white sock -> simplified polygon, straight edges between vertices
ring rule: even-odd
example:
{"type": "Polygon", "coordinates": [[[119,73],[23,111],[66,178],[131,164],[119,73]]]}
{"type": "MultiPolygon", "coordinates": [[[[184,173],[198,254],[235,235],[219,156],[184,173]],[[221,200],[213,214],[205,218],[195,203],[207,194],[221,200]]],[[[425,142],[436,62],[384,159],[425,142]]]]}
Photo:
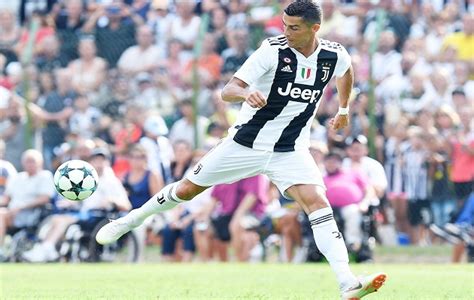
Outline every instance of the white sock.
{"type": "Polygon", "coordinates": [[[146,218],[154,214],[172,209],[180,203],[186,201],[179,198],[176,194],[177,182],[166,186],[159,192],[147,201],[144,205],[139,208],[132,210],[127,216],[123,217],[128,221],[135,227],[139,226],[144,222],[146,218]]]}
{"type": "Polygon", "coordinates": [[[334,219],[332,210],[329,206],[310,213],[308,217],[310,222],[316,244],[318,248],[327,259],[337,278],[340,288],[343,290],[352,286],[356,285],[358,281],[349,268],[349,262],[347,249],[343,238],[334,219]]]}

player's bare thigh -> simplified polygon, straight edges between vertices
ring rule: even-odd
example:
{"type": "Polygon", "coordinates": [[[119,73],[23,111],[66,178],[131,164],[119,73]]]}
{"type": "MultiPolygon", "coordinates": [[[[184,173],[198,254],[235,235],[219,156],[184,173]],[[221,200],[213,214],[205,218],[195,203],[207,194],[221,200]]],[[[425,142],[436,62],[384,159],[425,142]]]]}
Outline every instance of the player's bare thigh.
{"type": "Polygon", "coordinates": [[[324,208],[329,206],[325,190],[322,186],[311,184],[297,184],[287,188],[286,192],[289,196],[299,203],[303,210],[308,214],[319,209],[324,208]]]}

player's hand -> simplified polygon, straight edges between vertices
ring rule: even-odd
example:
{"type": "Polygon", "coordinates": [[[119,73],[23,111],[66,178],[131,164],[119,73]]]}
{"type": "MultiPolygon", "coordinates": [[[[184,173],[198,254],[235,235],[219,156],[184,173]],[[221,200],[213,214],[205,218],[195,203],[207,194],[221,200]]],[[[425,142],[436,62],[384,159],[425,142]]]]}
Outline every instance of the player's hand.
{"type": "Polygon", "coordinates": [[[246,100],[245,100],[251,107],[256,108],[260,108],[264,107],[267,103],[267,101],[266,99],[261,92],[257,91],[253,91],[255,92],[250,93],[246,100]]]}
{"type": "Polygon", "coordinates": [[[349,123],[349,116],[347,115],[341,115],[337,114],[335,118],[330,119],[329,124],[334,130],[342,129],[346,127],[349,123]]]}

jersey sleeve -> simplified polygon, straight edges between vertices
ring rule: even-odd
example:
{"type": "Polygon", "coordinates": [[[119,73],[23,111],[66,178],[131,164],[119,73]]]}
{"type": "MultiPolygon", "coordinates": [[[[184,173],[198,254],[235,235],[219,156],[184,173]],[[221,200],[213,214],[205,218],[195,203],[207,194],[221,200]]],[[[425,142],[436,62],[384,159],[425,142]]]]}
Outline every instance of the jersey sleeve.
{"type": "Polygon", "coordinates": [[[349,68],[351,65],[351,58],[347,51],[344,47],[341,46],[337,51],[338,57],[334,73],[337,78],[339,78],[343,76],[349,68]]]}
{"type": "Polygon", "coordinates": [[[234,75],[234,77],[238,78],[250,85],[256,82],[256,80],[272,68],[273,60],[274,49],[269,44],[268,40],[264,40],[259,48],[253,53],[251,55],[234,75]]]}

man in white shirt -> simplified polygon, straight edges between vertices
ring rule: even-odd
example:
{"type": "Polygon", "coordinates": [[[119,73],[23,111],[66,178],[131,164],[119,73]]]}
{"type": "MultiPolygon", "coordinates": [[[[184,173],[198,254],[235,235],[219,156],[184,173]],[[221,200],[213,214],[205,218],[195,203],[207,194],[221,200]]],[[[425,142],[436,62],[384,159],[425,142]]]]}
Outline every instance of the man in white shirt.
{"type": "MultiPolygon", "coordinates": [[[[63,199],[64,206],[74,207],[79,206],[78,212],[53,215],[48,223],[49,228],[43,240],[35,245],[32,249],[23,253],[23,258],[30,262],[39,262],[54,261],[58,259],[59,255],[56,246],[63,237],[69,226],[76,223],[93,228],[103,217],[102,213],[115,207],[119,210],[124,211],[128,211],[131,207],[127,194],[121,182],[115,175],[110,167],[108,150],[97,148],[92,151],[89,161],[96,170],[99,176],[99,182],[97,190],[91,196],[80,202],[74,202],[63,199]]],[[[52,186],[52,181],[48,184],[52,186]]]]}
{"type": "Polygon", "coordinates": [[[370,204],[377,205],[380,203],[380,199],[384,196],[388,183],[383,165],[375,159],[368,157],[367,139],[364,135],[360,135],[353,138],[349,138],[347,142],[348,146],[347,151],[348,157],[345,158],[342,165],[343,169],[350,169],[359,171],[367,177],[371,186],[374,188],[377,198],[373,199],[370,204]]]}
{"type": "Polygon", "coordinates": [[[0,208],[0,260],[2,255],[2,250],[5,235],[9,228],[21,228],[38,224],[41,212],[41,208],[48,203],[55,193],[53,183],[53,177],[50,171],[43,170],[43,158],[40,152],[36,150],[30,149],[24,152],[22,156],[22,165],[25,171],[21,172],[7,182],[4,197],[0,198],[0,208]]]}
{"type": "Polygon", "coordinates": [[[143,25],[138,28],[136,35],[137,45],[129,47],[121,56],[118,62],[118,66],[121,71],[133,76],[141,72],[149,72],[158,66],[160,60],[163,56],[162,49],[153,44],[154,40],[152,29],[147,25],[143,25]]]}

